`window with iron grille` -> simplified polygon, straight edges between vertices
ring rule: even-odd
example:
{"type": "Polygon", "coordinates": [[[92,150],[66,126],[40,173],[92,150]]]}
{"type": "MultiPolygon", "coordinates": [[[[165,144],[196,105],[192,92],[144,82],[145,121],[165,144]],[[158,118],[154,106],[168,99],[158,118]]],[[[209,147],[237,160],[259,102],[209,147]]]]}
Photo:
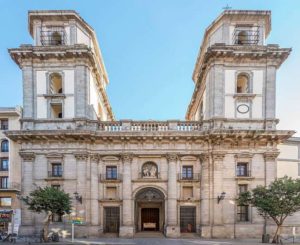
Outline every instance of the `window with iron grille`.
{"type": "Polygon", "coordinates": [[[242,206],[237,206],[237,221],[244,222],[249,221],[249,206],[247,205],[240,205],[242,206]]]}
{"type": "Polygon", "coordinates": [[[61,177],[62,175],[62,164],[60,163],[52,163],[52,176],[55,177],[61,177]]]}
{"type": "Polygon", "coordinates": [[[8,176],[4,176],[0,177],[0,189],[7,189],[9,187],[8,176]]]}
{"type": "Polygon", "coordinates": [[[249,174],[248,167],[248,163],[240,162],[238,164],[237,162],[236,172],[236,176],[248,176],[249,174]]]}
{"type": "Polygon", "coordinates": [[[106,179],[110,179],[114,180],[112,179],[117,179],[117,166],[107,166],[106,169],[106,179]]]}
{"type": "Polygon", "coordinates": [[[0,122],[1,130],[8,130],[8,119],[1,119],[0,122]]]}
{"type": "Polygon", "coordinates": [[[58,26],[49,26],[47,27],[43,27],[41,31],[41,44],[44,46],[55,46],[66,45],[67,43],[67,36],[64,27],[58,26]]]}
{"type": "Polygon", "coordinates": [[[8,139],[7,141],[6,139],[2,141],[1,144],[1,152],[8,152],[9,150],[9,144],[8,139]]]}
{"type": "Polygon", "coordinates": [[[238,186],[238,193],[240,194],[244,192],[247,192],[248,188],[248,185],[246,184],[241,184],[239,185],[238,186]]]}
{"type": "Polygon", "coordinates": [[[9,162],[8,158],[1,158],[0,161],[0,171],[8,171],[9,167],[9,162]]]}
{"type": "Polygon", "coordinates": [[[233,43],[236,45],[257,45],[259,42],[259,31],[258,27],[249,25],[237,25],[234,31],[233,36],[233,43]]]}
{"type": "Polygon", "coordinates": [[[193,179],[193,166],[183,166],[182,169],[182,179],[193,179]]]}
{"type": "Polygon", "coordinates": [[[55,184],[50,186],[55,189],[60,190],[60,185],[57,185],[55,184]]]}

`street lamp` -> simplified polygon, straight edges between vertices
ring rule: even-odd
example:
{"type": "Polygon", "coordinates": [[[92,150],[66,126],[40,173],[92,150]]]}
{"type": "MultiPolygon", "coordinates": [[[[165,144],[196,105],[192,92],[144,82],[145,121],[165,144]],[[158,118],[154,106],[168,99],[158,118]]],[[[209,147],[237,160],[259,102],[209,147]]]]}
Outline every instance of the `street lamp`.
{"type": "Polygon", "coordinates": [[[73,193],[75,197],[75,199],[79,202],[80,202],[81,205],[82,203],[82,195],[81,197],[77,191],[73,193]]]}
{"type": "Polygon", "coordinates": [[[220,196],[217,197],[217,200],[218,204],[219,204],[221,200],[224,200],[226,193],[224,192],[222,192],[220,196]]]}

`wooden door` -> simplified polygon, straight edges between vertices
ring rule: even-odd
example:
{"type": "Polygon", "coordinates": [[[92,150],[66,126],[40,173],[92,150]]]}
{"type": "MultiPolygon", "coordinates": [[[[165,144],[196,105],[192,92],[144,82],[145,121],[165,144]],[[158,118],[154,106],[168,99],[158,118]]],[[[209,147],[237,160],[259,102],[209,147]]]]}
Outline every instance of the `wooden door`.
{"type": "Polygon", "coordinates": [[[159,208],[142,208],[141,211],[141,215],[142,231],[159,231],[159,208]]]}

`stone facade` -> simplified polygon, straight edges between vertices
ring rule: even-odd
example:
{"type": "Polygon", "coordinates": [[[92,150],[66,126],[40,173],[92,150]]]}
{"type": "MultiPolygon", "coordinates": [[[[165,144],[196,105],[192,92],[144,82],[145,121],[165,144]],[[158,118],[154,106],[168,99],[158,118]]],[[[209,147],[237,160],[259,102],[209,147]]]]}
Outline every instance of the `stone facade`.
{"type": "MultiPolygon", "coordinates": [[[[22,159],[22,194],[26,195],[37,186],[54,186],[75,194],[73,202],[73,215],[83,220],[84,224],[76,227],[76,236],[100,236],[104,233],[114,232],[123,237],[133,237],[136,232],[150,230],[162,231],[167,237],[178,238],[183,232],[195,232],[206,238],[221,238],[260,237],[264,229],[274,229],[272,224],[265,224],[252,207],[238,207],[235,200],[239,192],[260,185],[266,185],[277,177],[276,160],[278,153],[277,144],[288,138],[295,132],[276,130],[275,103],[276,71],[288,56],[291,50],[280,48],[276,45],[265,45],[265,39],[270,31],[270,11],[224,11],[206,30],[193,75],[195,89],[186,116],[187,121],[115,121],[105,90],[108,80],[100,49],[93,30],[75,11],[29,11],[29,30],[34,39],[34,45],[22,45],[18,48],[9,50],[11,56],[23,71],[24,107],[21,130],[10,130],[6,135],[13,141],[20,143],[20,155],[22,159]]],[[[43,218],[23,208],[21,234],[30,234],[40,229],[43,218]]],[[[69,216],[64,216],[62,222],[53,222],[63,232],[70,230],[69,216]]]]}

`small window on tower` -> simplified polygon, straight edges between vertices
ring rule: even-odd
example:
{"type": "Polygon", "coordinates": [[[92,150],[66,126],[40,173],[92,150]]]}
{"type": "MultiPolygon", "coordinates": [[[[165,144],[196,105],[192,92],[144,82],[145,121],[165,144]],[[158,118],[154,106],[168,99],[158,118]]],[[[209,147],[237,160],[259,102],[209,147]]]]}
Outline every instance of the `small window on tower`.
{"type": "Polygon", "coordinates": [[[52,34],[51,39],[52,44],[55,45],[61,45],[63,44],[61,32],[60,34],[58,31],[54,31],[52,34]]]}
{"type": "Polygon", "coordinates": [[[62,89],[62,76],[58,73],[54,73],[50,75],[50,93],[53,94],[61,94],[63,92],[62,89]]]}
{"type": "Polygon", "coordinates": [[[58,119],[56,118],[61,118],[63,117],[62,110],[62,104],[51,104],[51,118],[58,119]]]}
{"type": "Polygon", "coordinates": [[[240,74],[237,76],[236,91],[238,93],[249,93],[249,79],[248,75],[244,74],[240,74]]]}

